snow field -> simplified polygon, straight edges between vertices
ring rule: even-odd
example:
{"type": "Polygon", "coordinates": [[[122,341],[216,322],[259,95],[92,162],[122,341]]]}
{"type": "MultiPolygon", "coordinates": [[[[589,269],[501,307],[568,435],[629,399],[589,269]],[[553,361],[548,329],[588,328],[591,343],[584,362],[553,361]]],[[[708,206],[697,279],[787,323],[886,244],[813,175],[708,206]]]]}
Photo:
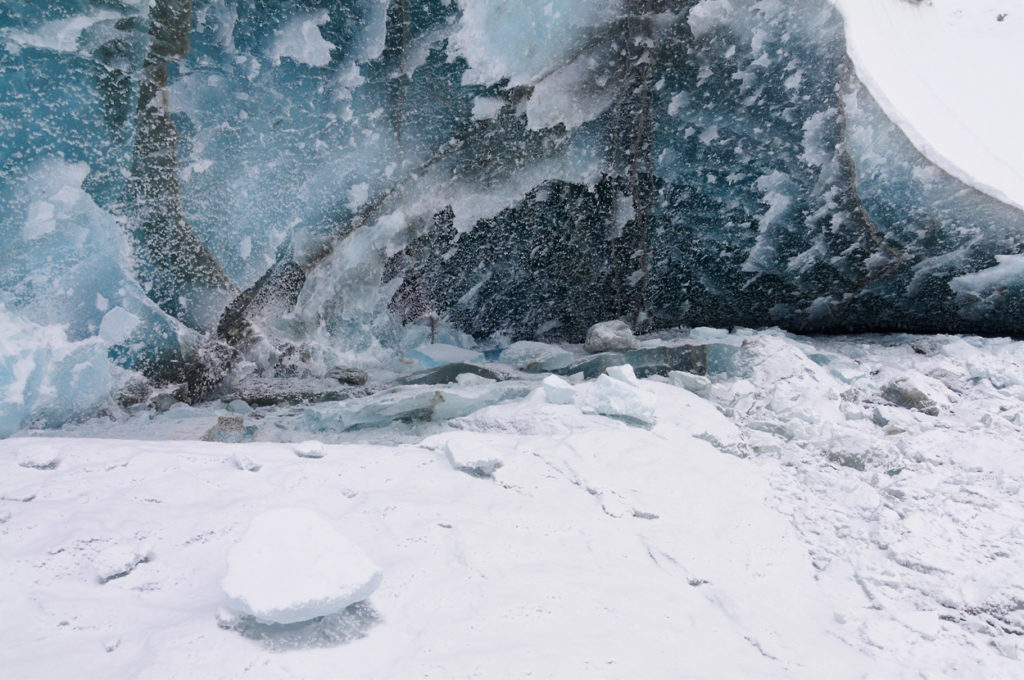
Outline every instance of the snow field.
{"type": "MultiPolygon", "coordinates": [[[[1024,422],[1024,354],[1011,342],[948,337],[811,340],[774,332],[717,336],[743,345],[730,373],[639,380],[624,366],[577,386],[554,376],[535,381],[533,391],[430,426],[437,433],[407,444],[326,444],[321,460],[297,457],[294,444],[22,438],[0,441],[0,665],[17,677],[233,677],[255,667],[263,678],[334,677],[339,666],[359,677],[575,677],[624,678],[1014,677],[1019,663],[1024,564],[1021,433],[1024,422]],[[611,383],[654,408],[648,422],[590,412],[583,396],[611,383]],[[910,381],[938,406],[938,416],[894,403],[882,395],[900,380],[910,381]],[[49,459],[57,450],[59,466],[25,466],[20,461],[49,459]],[[325,576],[313,576],[317,564],[333,564],[325,576]],[[379,572],[385,576],[372,595],[368,585],[379,572]]],[[[285,413],[259,409],[265,421],[301,423],[285,413]]],[[[479,396],[479,386],[453,384],[449,393],[479,396]]]]}

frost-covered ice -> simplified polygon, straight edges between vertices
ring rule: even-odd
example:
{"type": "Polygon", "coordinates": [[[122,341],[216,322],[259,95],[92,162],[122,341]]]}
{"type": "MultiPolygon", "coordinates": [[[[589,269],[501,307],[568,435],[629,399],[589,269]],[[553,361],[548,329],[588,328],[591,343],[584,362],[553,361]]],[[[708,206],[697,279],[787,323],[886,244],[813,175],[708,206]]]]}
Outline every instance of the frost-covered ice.
{"type": "Polygon", "coordinates": [[[27,448],[18,454],[18,463],[21,467],[42,470],[51,470],[57,468],[61,459],[60,449],[55,446],[35,446],[27,448]]]}
{"type": "Polygon", "coordinates": [[[295,623],[338,612],[350,605],[368,598],[380,585],[382,574],[361,549],[339,533],[333,524],[317,513],[303,508],[280,508],[257,515],[241,539],[228,553],[226,574],[221,585],[234,608],[261,621],[282,624],[295,623]]]}

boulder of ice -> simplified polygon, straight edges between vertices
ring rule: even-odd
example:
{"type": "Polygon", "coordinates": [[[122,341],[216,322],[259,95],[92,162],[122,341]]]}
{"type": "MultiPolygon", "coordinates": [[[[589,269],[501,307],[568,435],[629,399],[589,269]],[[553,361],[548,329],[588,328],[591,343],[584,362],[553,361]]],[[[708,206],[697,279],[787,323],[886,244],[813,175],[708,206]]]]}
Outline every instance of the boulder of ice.
{"type": "Polygon", "coordinates": [[[380,584],[383,574],[364,552],[341,534],[324,518],[316,512],[302,508],[280,508],[257,515],[239,542],[229,550],[226,573],[221,586],[234,610],[263,622],[284,624],[295,623],[338,612],[350,605],[368,598],[380,584]]]}
{"type": "Polygon", "coordinates": [[[503,362],[526,371],[554,371],[569,366],[573,360],[573,354],[555,345],[545,343],[529,341],[521,341],[512,344],[501,352],[499,359],[503,362]]]}
{"type": "Polygon", "coordinates": [[[573,386],[562,377],[551,375],[544,378],[542,382],[542,388],[547,402],[553,404],[572,404],[575,398],[575,390],[573,386]]]}
{"type": "Polygon", "coordinates": [[[309,440],[293,445],[293,451],[298,457],[307,458],[322,458],[325,454],[324,444],[316,440],[309,440]]]}
{"type": "Polygon", "coordinates": [[[253,412],[253,408],[245,401],[241,399],[234,399],[227,404],[226,408],[229,412],[245,416],[250,414],[253,412]]]}
{"type": "Polygon", "coordinates": [[[71,342],[66,335],[66,328],[59,325],[39,325],[10,310],[0,300],[0,437],[7,437],[23,426],[58,426],[66,422],[87,417],[107,408],[116,409],[112,395],[132,375],[118,367],[110,360],[105,343],[97,337],[71,342]]]}
{"type": "Polygon", "coordinates": [[[646,426],[653,426],[656,421],[656,401],[654,396],[643,391],[637,385],[633,385],[605,374],[600,376],[594,381],[576,387],[579,398],[578,403],[584,411],[640,423],[646,426]]]}
{"type": "Polygon", "coordinates": [[[623,351],[635,349],[638,345],[631,329],[626,323],[620,320],[615,320],[597,323],[588,330],[584,346],[586,350],[591,353],[614,351],[623,351]]]}

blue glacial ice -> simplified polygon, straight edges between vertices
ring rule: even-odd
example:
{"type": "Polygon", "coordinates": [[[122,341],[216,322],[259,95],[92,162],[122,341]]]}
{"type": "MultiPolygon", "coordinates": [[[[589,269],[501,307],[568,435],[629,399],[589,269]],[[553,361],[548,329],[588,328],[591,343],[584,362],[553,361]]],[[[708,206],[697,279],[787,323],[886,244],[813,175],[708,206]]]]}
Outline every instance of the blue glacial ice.
{"type": "Polygon", "coordinates": [[[238,375],[322,377],[338,365],[402,372],[404,354],[435,341],[483,352],[519,341],[580,342],[593,323],[622,318],[638,333],[679,326],[778,326],[802,332],[888,331],[1022,333],[1024,214],[952,178],[920,154],[859,83],[846,54],[841,16],[827,0],[290,0],[56,0],[46,3],[0,0],[0,216],[0,286],[5,340],[3,433],[38,422],[53,425],[110,407],[124,383],[144,378],[163,390],[187,382],[186,397],[199,400],[238,375]],[[30,357],[40,386],[70,361],[96,380],[67,385],[67,405],[19,378],[30,357]]]}

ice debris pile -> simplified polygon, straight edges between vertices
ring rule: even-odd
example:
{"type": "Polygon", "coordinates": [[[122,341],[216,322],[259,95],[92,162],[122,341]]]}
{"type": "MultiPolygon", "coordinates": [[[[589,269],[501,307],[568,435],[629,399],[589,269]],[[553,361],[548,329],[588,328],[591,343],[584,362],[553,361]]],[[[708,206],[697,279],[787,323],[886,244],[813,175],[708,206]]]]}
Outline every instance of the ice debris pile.
{"type": "MultiPolygon", "coordinates": [[[[0,80],[9,94],[0,103],[0,275],[0,436],[27,426],[52,426],[159,398],[195,403],[233,388],[246,395],[284,379],[295,398],[359,382],[352,369],[397,370],[403,357],[426,363],[479,360],[413,350],[441,343],[467,349],[461,333],[483,340],[578,342],[595,322],[622,317],[639,331],[698,325],[782,326],[793,330],[1021,333],[1023,214],[933,165],[884,113],[849,65],[841,13],[826,0],[644,0],[446,1],[316,0],[276,3],[206,0],[4,2],[0,3],[0,80]]],[[[560,358],[547,357],[537,366],[555,369],[560,358]]]]}

